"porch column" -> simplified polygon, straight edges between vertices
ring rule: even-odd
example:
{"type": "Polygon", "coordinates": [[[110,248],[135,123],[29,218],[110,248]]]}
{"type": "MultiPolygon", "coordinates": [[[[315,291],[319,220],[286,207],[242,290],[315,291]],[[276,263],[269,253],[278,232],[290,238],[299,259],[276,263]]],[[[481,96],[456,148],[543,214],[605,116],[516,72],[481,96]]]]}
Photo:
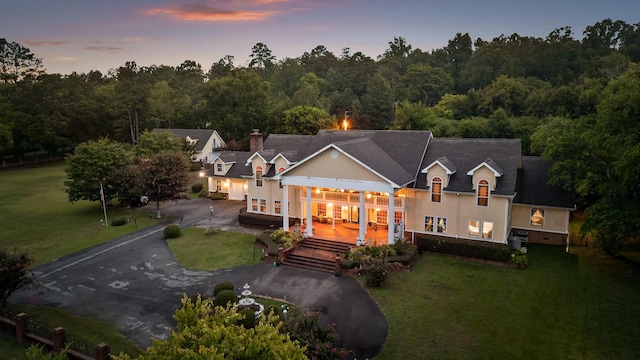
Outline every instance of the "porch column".
{"type": "Polygon", "coordinates": [[[307,237],[311,237],[313,235],[312,222],[312,217],[311,196],[311,187],[307,186],[306,191],[307,215],[306,213],[307,224],[305,234],[307,237]]]}
{"type": "Polygon", "coordinates": [[[283,185],[282,203],[281,206],[283,218],[283,230],[285,231],[289,231],[289,220],[288,199],[288,185],[283,185]]]}
{"type": "Polygon", "coordinates": [[[365,202],[365,198],[364,191],[361,190],[359,193],[359,235],[358,240],[365,241],[366,239],[365,230],[366,232],[366,219],[365,202]]]}
{"type": "Polygon", "coordinates": [[[388,244],[394,244],[395,222],[395,208],[394,210],[395,202],[395,198],[394,193],[392,188],[392,192],[389,194],[388,219],[388,244]]]}

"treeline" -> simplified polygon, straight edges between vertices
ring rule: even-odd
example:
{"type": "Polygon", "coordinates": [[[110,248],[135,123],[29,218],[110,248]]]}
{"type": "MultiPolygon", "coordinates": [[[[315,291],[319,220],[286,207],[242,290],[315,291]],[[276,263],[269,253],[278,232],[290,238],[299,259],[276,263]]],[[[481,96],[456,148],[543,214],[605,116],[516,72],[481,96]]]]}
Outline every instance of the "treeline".
{"type": "Polygon", "coordinates": [[[535,153],[528,140],[538,127],[557,117],[575,119],[596,113],[600,94],[607,84],[627,71],[631,63],[640,62],[640,25],[606,19],[585,29],[579,39],[569,27],[552,30],[546,38],[501,35],[489,41],[458,33],[445,47],[428,52],[413,48],[403,37],[394,37],[386,51],[375,59],[346,47],[337,55],[320,45],[296,58],[276,59],[266,44],[259,43],[254,46],[247,67],[235,66],[233,56],[225,56],[206,70],[198,63],[188,60],[176,67],[163,65],[140,67],[132,61],[105,74],[96,71],[66,75],[43,73],[40,59],[19,44],[0,39],[0,156],[20,157],[31,151],[54,151],[103,137],[134,144],[144,130],[156,128],[214,128],[235,148],[246,148],[249,131],[257,127],[266,133],[314,133],[318,128],[339,127],[347,111],[350,127],[360,129],[426,129],[441,137],[505,137],[523,139],[523,153],[535,153]]]}

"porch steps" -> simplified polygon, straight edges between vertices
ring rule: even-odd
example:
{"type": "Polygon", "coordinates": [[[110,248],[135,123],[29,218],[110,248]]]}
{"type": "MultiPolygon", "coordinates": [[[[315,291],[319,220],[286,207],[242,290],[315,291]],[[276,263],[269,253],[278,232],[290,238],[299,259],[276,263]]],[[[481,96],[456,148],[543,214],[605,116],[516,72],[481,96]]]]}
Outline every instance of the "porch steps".
{"type": "Polygon", "coordinates": [[[330,273],[334,273],[336,268],[336,262],[335,258],[336,254],[343,254],[351,246],[348,244],[326,240],[312,238],[308,238],[303,241],[300,247],[287,256],[282,263],[282,265],[330,273]]]}

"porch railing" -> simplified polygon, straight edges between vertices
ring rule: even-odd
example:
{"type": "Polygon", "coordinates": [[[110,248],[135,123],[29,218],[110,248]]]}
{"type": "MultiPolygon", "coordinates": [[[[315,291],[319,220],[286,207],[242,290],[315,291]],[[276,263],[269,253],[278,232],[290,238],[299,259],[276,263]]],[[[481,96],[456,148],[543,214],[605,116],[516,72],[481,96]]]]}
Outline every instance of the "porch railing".
{"type": "MultiPolygon", "coordinates": [[[[349,193],[337,192],[319,191],[321,192],[312,191],[311,196],[312,200],[315,200],[325,202],[336,202],[355,206],[359,205],[360,198],[358,193],[349,193]]],[[[369,206],[376,206],[389,207],[389,196],[373,195],[365,195],[365,204],[369,206]]],[[[404,208],[404,198],[396,197],[394,199],[394,206],[396,209],[400,209],[404,208]]],[[[300,191],[300,197],[303,199],[307,197],[304,191],[300,191]]]]}

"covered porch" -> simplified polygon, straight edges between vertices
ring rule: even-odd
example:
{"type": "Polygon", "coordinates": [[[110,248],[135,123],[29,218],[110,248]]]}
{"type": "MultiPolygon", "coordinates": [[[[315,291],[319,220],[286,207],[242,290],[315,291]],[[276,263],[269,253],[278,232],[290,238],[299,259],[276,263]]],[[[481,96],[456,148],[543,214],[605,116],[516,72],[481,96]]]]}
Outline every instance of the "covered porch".
{"type": "MultiPolygon", "coordinates": [[[[360,228],[358,223],[343,223],[342,221],[336,222],[332,221],[328,222],[322,222],[319,220],[312,220],[311,231],[310,237],[344,243],[349,245],[356,246],[358,242],[360,228]]],[[[365,224],[365,241],[363,245],[379,245],[388,244],[389,232],[387,226],[379,226],[373,223],[365,224]]],[[[295,227],[289,230],[297,231],[308,236],[307,225],[298,225],[297,230],[295,227]]]]}

